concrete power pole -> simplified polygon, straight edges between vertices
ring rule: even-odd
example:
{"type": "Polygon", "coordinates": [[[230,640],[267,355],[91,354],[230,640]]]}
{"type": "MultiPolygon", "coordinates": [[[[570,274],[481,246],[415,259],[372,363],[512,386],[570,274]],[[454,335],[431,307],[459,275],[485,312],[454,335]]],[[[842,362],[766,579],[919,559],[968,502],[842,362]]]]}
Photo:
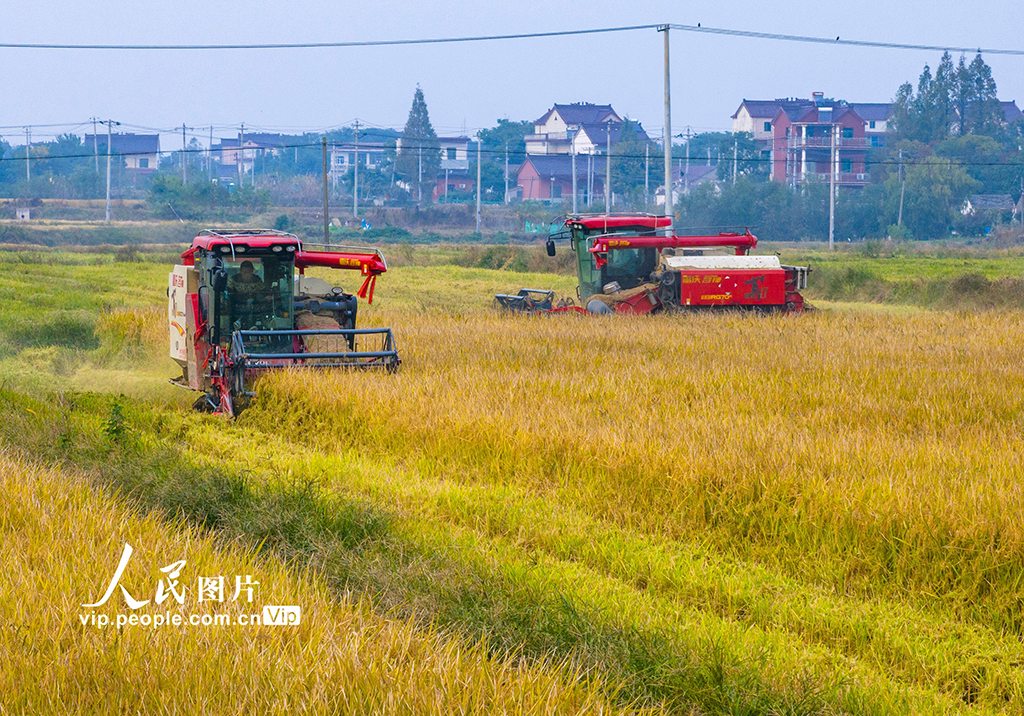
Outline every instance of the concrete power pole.
{"type": "Polygon", "coordinates": [[[187,184],[187,170],[186,168],[187,162],[186,126],[183,122],[182,129],[182,139],[183,143],[182,158],[182,178],[183,184],[187,184]]]}
{"type": "Polygon", "coordinates": [[[323,174],[322,183],[323,207],[324,231],[324,240],[325,244],[330,244],[329,225],[328,185],[327,145],[327,139],[325,134],[322,138],[322,170],[323,174]]]}
{"type": "Polygon", "coordinates": [[[508,146],[506,142],[505,149],[504,178],[504,204],[509,204],[508,175],[509,164],[508,151],[508,146]]]}
{"type": "Polygon", "coordinates": [[[112,120],[107,120],[108,130],[107,153],[106,180],[106,200],[105,221],[111,222],[111,164],[112,120]]]}
{"type": "Polygon", "coordinates": [[[688,194],[689,163],[690,161],[690,147],[689,143],[692,136],[692,130],[688,125],[685,132],[686,143],[685,144],[685,169],[683,173],[684,185],[684,194],[688,194]]]}
{"type": "Polygon", "coordinates": [[[839,125],[832,125],[831,130],[830,167],[830,191],[829,214],[829,236],[828,241],[830,250],[834,249],[835,202],[837,160],[836,155],[836,133],[839,125]]]}
{"type": "Polygon", "coordinates": [[[422,139],[420,139],[421,144],[418,149],[418,170],[417,191],[418,197],[417,201],[421,203],[422,201],[422,139]]]}
{"type": "Polygon", "coordinates": [[[905,178],[902,160],[902,148],[899,152],[899,176],[901,183],[901,191],[897,226],[902,228],[902,220],[904,203],[905,187],[905,178]]]}
{"type": "Polygon", "coordinates": [[[480,131],[478,132],[477,139],[477,155],[476,204],[476,232],[478,235],[481,231],[482,222],[481,205],[481,148],[482,144],[480,131]]]}
{"type": "Polygon", "coordinates": [[[572,190],[572,211],[573,215],[577,215],[577,180],[576,159],[575,140],[577,130],[570,130],[572,133],[570,149],[571,153],[572,190]]]}
{"type": "Polygon", "coordinates": [[[647,212],[649,208],[649,166],[650,162],[649,151],[649,144],[645,144],[645,212],[647,212]]]}
{"type": "Polygon", "coordinates": [[[605,192],[605,212],[610,213],[612,209],[612,202],[611,185],[612,181],[611,172],[611,120],[606,121],[606,169],[605,192]]]}
{"type": "Polygon", "coordinates": [[[658,30],[664,34],[664,148],[665,216],[669,218],[670,222],[665,233],[672,234],[674,218],[672,175],[671,169],[672,153],[671,108],[670,73],[670,52],[669,25],[665,25],[658,30]]]}
{"type": "Polygon", "coordinates": [[[359,123],[357,119],[354,124],[355,130],[355,156],[353,182],[353,218],[358,217],[358,177],[359,155],[359,123]]]}
{"type": "Polygon", "coordinates": [[[207,160],[208,160],[208,181],[212,182],[212,166],[213,158],[212,154],[213,138],[213,126],[211,125],[210,127],[209,144],[207,160]]]}
{"type": "Polygon", "coordinates": [[[244,121],[240,126],[240,133],[238,149],[236,153],[236,162],[238,166],[239,178],[239,185],[240,187],[244,186],[244,121]]]}
{"type": "Polygon", "coordinates": [[[30,161],[31,139],[31,127],[25,127],[26,141],[26,178],[29,183],[31,179],[30,170],[30,161]]]}
{"type": "Polygon", "coordinates": [[[93,125],[94,133],[93,131],[94,141],[94,155],[95,173],[99,174],[98,152],[98,148],[97,125],[98,118],[92,116],[91,120],[93,125]]]}
{"type": "Polygon", "coordinates": [[[734,139],[734,151],[732,173],[732,184],[735,185],[737,177],[738,155],[738,139],[734,139]]]}
{"type": "Polygon", "coordinates": [[[588,159],[587,168],[587,199],[586,203],[589,208],[593,201],[593,162],[594,156],[592,152],[587,154],[588,159]]]}

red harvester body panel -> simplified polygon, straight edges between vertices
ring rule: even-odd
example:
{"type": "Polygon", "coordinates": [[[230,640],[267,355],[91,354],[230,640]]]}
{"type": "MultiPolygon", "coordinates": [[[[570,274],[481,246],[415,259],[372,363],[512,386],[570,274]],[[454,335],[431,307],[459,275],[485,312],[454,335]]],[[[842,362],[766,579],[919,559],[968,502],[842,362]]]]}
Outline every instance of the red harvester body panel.
{"type": "Polygon", "coordinates": [[[729,269],[731,270],[692,270],[680,273],[680,306],[771,306],[784,304],[786,299],[785,281],[786,277],[785,271],[756,269],[748,270],[729,269]]]}

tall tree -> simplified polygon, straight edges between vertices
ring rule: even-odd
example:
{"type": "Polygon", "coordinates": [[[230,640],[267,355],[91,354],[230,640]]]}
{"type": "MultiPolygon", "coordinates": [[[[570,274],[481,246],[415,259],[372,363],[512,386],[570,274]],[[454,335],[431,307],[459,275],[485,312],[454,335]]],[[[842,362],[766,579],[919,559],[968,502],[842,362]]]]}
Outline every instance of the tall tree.
{"type": "Polygon", "coordinates": [[[436,181],[440,166],[440,154],[438,138],[431,124],[427,107],[422,89],[417,85],[409,115],[402,136],[400,150],[397,157],[396,171],[413,189],[413,197],[418,201],[430,201],[431,188],[436,181]]]}
{"type": "Polygon", "coordinates": [[[917,135],[915,123],[916,115],[914,104],[914,90],[911,82],[904,82],[898,89],[892,104],[892,124],[894,136],[900,139],[915,140],[917,135]]]}
{"type": "Polygon", "coordinates": [[[939,141],[947,140],[951,134],[953,119],[953,100],[955,84],[956,70],[948,51],[943,53],[940,63],[936,70],[930,100],[934,117],[933,126],[933,139],[939,141]]]}
{"type": "Polygon", "coordinates": [[[979,52],[969,66],[969,75],[972,86],[973,104],[969,107],[970,117],[970,129],[972,133],[990,135],[998,131],[1001,124],[1001,108],[997,96],[996,84],[992,75],[991,69],[984,61],[979,52]]]}
{"type": "Polygon", "coordinates": [[[970,72],[965,60],[965,56],[961,54],[955,75],[954,84],[954,106],[957,116],[958,135],[962,136],[967,133],[968,119],[968,110],[974,98],[974,84],[971,79],[970,72]]]}

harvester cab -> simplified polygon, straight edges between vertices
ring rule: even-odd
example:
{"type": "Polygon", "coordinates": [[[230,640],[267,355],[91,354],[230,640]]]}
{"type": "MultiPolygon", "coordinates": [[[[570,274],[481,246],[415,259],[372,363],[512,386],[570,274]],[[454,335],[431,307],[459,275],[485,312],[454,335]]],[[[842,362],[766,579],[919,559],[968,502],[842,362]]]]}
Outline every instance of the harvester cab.
{"type": "MultiPolygon", "coordinates": [[[[805,306],[800,291],[806,288],[809,268],[782,265],[777,256],[749,256],[758,239],[748,230],[696,235],[659,235],[659,231],[666,231],[672,222],[667,217],[644,214],[601,214],[597,215],[568,215],[556,224],[547,241],[547,254],[554,257],[558,241],[568,242],[574,252],[580,305],[567,309],[582,313],[622,313],[643,314],[666,310],[692,310],[726,308],[766,311],[803,311],[805,306]]],[[[539,309],[528,312],[541,313],[549,311],[539,309]]],[[[496,296],[496,304],[503,305],[500,297],[496,296]]]]}
{"type": "Polygon", "coordinates": [[[376,278],[388,269],[382,253],[376,249],[309,244],[291,234],[259,230],[223,232],[205,231],[197,236],[169,275],[168,300],[171,357],[182,367],[182,376],[171,382],[204,394],[196,402],[196,408],[233,416],[245,403],[257,378],[266,372],[286,368],[373,368],[396,371],[400,363],[390,328],[356,329],[358,298],[372,302],[376,278]],[[355,295],[320,279],[303,275],[308,266],[359,270],[363,283],[355,295]]]}

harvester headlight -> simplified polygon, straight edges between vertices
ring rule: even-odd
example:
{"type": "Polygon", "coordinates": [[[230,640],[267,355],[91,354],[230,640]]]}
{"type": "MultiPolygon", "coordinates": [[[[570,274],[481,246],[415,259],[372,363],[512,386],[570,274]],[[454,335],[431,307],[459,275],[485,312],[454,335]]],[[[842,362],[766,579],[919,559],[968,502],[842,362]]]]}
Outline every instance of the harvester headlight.
{"type": "Polygon", "coordinates": [[[219,248],[220,252],[226,254],[231,252],[231,247],[228,245],[221,245],[219,248]]]}
{"type": "Polygon", "coordinates": [[[272,251],[276,253],[280,253],[283,249],[284,248],[280,245],[276,245],[272,246],[272,251]]]}
{"type": "Polygon", "coordinates": [[[286,247],[286,250],[289,252],[293,252],[296,250],[295,246],[290,245],[286,247]]]}
{"type": "Polygon", "coordinates": [[[238,253],[243,253],[247,250],[247,246],[245,245],[239,245],[235,247],[235,251],[238,253]]]}

